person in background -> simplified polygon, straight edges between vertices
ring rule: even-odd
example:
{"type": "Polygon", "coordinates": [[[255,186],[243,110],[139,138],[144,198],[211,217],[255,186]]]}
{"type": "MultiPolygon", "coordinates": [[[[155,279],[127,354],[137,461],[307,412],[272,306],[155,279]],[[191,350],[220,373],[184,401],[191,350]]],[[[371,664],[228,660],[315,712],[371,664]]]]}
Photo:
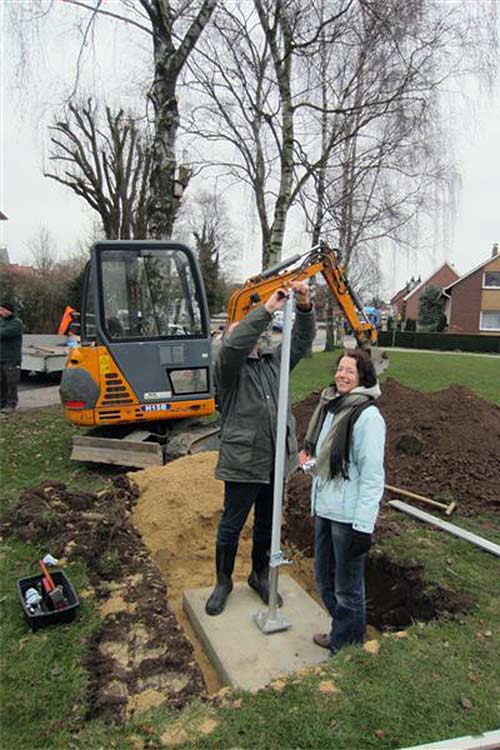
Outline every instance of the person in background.
{"type": "Polygon", "coordinates": [[[305,470],[312,470],[314,476],[311,495],[312,514],[315,519],[315,576],[318,589],[332,620],[330,632],[313,634],[315,644],[330,650],[333,656],[345,645],[363,643],[366,619],[364,568],[366,557],[372,543],[372,537],[384,488],[384,474],[385,422],[376,404],[380,391],[372,361],[368,353],[360,348],[346,351],[338,360],[335,375],[335,385],[327,387],[323,392],[308,427],[301,461],[305,470]]]}
{"type": "MultiPolygon", "coordinates": [[[[222,339],[215,367],[215,377],[221,421],[219,457],[215,473],[216,478],[224,481],[224,509],[217,531],[216,546],[216,585],[206,603],[206,612],[210,615],[220,614],[233,587],[232,578],[240,534],[252,507],[255,505],[253,531],[252,568],[248,582],[267,605],[269,598],[269,559],[272,527],[274,470],[281,350],[281,345],[273,347],[264,334],[272,322],[273,313],[284,308],[288,294],[284,289],[279,289],[264,303],[253,308],[243,320],[228,327],[222,339]]],[[[296,314],[291,343],[290,369],[294,368],[304,354],[311,348],[315,335],[315,315],[307,284],[303,282],[294,282],[296,314]]],[[[298,461],[294,419],[288,406],[285,477],[299,466],[298,461]]]]}
{"type": "Polygon", "coordinates": [[[23,324],[21,320],[15,313],[15,305],[9,300],[3,300],[0,305],[0,409],[2,413],[13,413],[18,406],[18,384],[20,379],[22,352],[23,324]]]}
{"type": "Polygon", "coordinates": [[[77,327],[75,323],[71,323],[67,331],[67,339],[65,345],[71,349],[79,345],[80,341],[80,337],[78,336],[76,331],[77,327]]]}

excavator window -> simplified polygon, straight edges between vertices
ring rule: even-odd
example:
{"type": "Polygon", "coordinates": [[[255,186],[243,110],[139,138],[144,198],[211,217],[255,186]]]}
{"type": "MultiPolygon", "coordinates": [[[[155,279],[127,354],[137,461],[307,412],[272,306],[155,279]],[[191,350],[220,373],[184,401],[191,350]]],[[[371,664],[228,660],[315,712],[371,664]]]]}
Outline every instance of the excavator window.
{"type": "Polygon", "coordinates": [[[168,251],[143,250],[139,249],[135,251],[109,250],[101,255],[103,318],[106,333],[111,340],[143,338],[199,336],[203,334],[202,309],[199,293],[194,280],[188,257],[183,251],[173,248],[168,251]]]}
{"type": "Polygon", "coordinates": [[[169,370],[168,374],[172,385],[172,392],[176,395],[180,395],[190,393],[204,393],[208,391],[208,370],[205,368],[196,368],[194,369],[189,369],[169,370]]]}

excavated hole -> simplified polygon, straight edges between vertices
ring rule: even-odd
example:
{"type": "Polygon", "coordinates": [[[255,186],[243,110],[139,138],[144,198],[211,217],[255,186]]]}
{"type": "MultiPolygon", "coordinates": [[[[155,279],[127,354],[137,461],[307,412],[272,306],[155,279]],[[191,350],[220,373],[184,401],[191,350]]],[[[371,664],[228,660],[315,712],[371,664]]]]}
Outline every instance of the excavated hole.
{"type": "Polygon", "coordinates": [[[400,630],[416,622],[425,622],[443,617],[456,616],[471,607],[473,602],[461,595],[438,586],[428,588],[421,577],[421,568],[417,566],[401,566],[391,561],[385,556],[373,556],[367,559],[366,574],[367,622],[378,630],[400,630]]]}
{"type": "MultiPolygon", "coordinates": [[[[424,622],[447,617],[456,617],[473,606],[473,600],[465,596],[438,586],[426,583],[422,578],[422,568],[417,565],[399,565],[375,549],[367,560],[365,574],[367,610],[367,625],[379,632],[405,629],[416,622],[424,622]]],[[[314,564],[311,547],[301,552],[292,546],[286,555],[295,562],[287,571],[318,603],[322,603],[316,589],[314,579],[314,564]]]]}

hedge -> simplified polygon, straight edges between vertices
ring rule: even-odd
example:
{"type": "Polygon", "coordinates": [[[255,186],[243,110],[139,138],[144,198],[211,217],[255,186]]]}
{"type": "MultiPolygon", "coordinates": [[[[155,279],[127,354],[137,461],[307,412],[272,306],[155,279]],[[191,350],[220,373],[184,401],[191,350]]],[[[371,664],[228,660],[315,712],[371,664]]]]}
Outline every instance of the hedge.
{"type": "Polygon", "coordinates": [[[451,334],[445,333],[435,333],[403,332],[398,330],[395,334],[391,331],[379,331],[378,338],[379,345],[385,347],[394,347],[450,351],[456,351],[490,353],[500,353],[500,335],[451,334]]]}

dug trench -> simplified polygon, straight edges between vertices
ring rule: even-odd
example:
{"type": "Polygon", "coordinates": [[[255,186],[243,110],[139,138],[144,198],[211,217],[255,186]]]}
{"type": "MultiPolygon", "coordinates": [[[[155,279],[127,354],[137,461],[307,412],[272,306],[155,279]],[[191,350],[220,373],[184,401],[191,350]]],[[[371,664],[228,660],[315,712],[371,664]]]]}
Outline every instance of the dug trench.
{"type": "MultiPolygon", "coordinates": [[[[154,705],[181,708],[196,698],[207,701],[221,700],[216,675],[202,652],[182,610],[182,593],[186,589],[212,585],[214,576],[213,545],[221,506],[222,484],[213,478],[216,453],[205,453],[179,459],[163,467],[154,467],[116,477],[109,487],[96,494],[70,491],[61,482],[45,483],[26,492],[0,519],[0,532],[46,548],[63,565],[75,560],[85,561],[90,583],[88,590],[78,592],[81,601],[91,600],[100,608],[102,622],[87,644],[85,666],[89,674],[87,703],[88,717],[119,722],[154,705]]],[[[500,410],[459,386],[436,393],[415,392],[389,379],[384,385],[380,406],[388,426],[386,465],[388,483],[443,500],[459,499],[458,517],[499,509],[497,496],[500,474],[496,453],[500,431],[500,410]]],[[[405,533],[405,522],[383,501],[374,548],[367,565],[368,637],[372,638],[384,630],[401,629],[414,622],[459,615],[473,603],[453,591],[425,585],[418,566],[403,567],[381,554],[376,543],[386,536],[405,533]]],[[[309,510],[310,478],[298,472],[288,482],[283,522],[283,542],[295,564],[287,570],[315,599],[312,552],[313,528],[309,510]]],[[[249,570],[251,531],[249,523],[243,533],[235,573],[236,580],[245,580],[249,570]]],[[[300,443],[318,396],[314,394],[294,407],[300,443]]],[[[262,607],[256,595],[256,611],[262,607]]],[[[57,627],[74,628],[76,623],[57,627]]]]}

